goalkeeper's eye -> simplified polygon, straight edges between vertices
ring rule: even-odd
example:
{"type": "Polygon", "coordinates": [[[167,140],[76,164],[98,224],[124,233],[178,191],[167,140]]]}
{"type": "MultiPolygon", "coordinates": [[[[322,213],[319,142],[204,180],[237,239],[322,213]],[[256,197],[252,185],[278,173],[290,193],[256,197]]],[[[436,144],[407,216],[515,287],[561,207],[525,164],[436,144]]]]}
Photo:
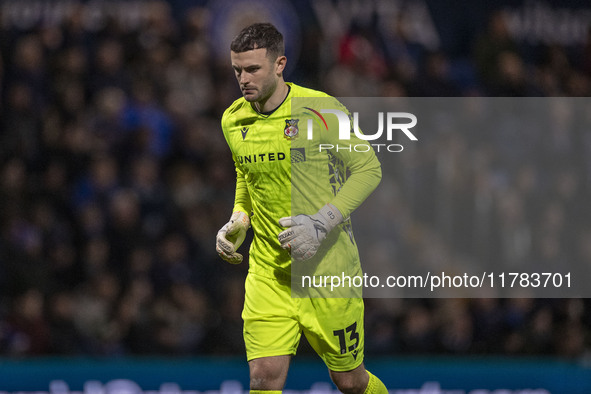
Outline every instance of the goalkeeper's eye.
{"type": "Polygon", "coordinates": [[[257,71],[261,68],[259,65],[254,65],[256,66],[250,66],[245,68],[245,70],[247,73],[251,73],[251,74],[256,72],[257,71]]]}

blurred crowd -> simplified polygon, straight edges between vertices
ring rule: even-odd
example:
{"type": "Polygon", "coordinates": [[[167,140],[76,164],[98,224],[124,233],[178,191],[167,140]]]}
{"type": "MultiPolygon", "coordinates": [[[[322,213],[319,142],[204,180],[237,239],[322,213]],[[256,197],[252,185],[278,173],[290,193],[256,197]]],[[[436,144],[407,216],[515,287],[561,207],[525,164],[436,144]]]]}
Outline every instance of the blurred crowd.
{"type": "MultiPolygon", "coordinates": [[[[165,2],[152,1],[148,17],[139,28],[129,28],[113,19],[97,30],[84,28],[82,6],[61,24],[35,27],[26,31],[0,26],[0,354],[4,356],[63,355],[164,355],[243,354],[241,312],[247,263],[231,267],[216,256],[214,235],[229,217],[234,195],[234,167],[219,124],[222,111],[240,95],[228,59],[216,59],[208,39],[208,13],[200,8],[191,9],[179,23],[165,2]]],[[[528,145],[513,134],[485,140],[454,130],[424,144],[393,176],[385,179],[377,196],[392,199],[398,232],[391,257],[403,261],[449,258],[549,261],[572,259],[591,266],[591,216],[583,209],[591,191],[591,134],[565,129],[548,136],[545,144],[528,145]],[[466,205],[488,217],[485,228],[475,228],[466,223],[466,205]]],[[[509,35],[501,12],[491,16],[489,27],[473,39],[471,53],[459,58],[420,46],[400,31],[397,40],[385,40],[370,26],[351,26],[344,36],[327,38],[309,32],[302,37],[302,56],[290,80],[340,96],[376,96],[443,97],[466,96],[588,96],[591,89],[591,33],[585,45],[574,48],[548,45],[526,53],[509,35]]],[[[367,354],[488,354],[582,356],[591,348],[591,303],[585,299],[367,299],[366,344],[367,354]]]]}

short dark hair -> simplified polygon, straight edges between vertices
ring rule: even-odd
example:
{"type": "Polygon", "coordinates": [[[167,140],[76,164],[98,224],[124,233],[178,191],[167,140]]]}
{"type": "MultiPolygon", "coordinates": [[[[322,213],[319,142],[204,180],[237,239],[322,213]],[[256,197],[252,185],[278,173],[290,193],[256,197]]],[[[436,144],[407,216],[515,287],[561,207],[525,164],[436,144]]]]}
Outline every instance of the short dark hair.
{"type": "Polygon", "coordinates": [[[283,35],[270,23],[255,23],[245,28],[235,37],[231,43],[231,50],[236,53],[239,53],[255,49],[263,48],[267,49],[267,56],[272,56],[273,59],[284,55],[284,46],[283,35]]]}

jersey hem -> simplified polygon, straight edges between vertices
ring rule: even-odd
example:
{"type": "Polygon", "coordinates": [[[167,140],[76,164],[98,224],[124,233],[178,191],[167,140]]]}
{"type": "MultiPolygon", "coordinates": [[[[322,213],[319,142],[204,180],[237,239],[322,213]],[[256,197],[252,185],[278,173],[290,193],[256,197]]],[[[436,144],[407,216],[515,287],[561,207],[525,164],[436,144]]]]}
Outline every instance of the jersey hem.
{"type": "Polygon", "coordinates": [[[269,351],[260,352],[256,352],[253,354],[247,354],[247,361],[251,361],[255,359],[263,358],[267,357],[284,356],[292,356],[296,355],[296,350],[298,350],[294,348],[288,351],[278,349],[269,351]]]}
{"type": "Polygon", "coordinates": [[[330,363],[325,360],[323,360],[328,368],[330,370],[336,372],[348,372],[353,370],[358,367],[363,363],[365,357],[361,357],[359,360],[352,364],[350,364],[354,366],[341,366],[343,365],[335,366],[331,366],[330,363]]]}

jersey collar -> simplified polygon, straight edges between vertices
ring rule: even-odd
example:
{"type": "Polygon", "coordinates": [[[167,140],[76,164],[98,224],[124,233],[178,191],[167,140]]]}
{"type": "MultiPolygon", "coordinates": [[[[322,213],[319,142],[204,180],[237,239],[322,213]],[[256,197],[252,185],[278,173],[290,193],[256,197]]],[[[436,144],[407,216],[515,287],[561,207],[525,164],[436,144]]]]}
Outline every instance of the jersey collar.
{"type": "Polygon", "coordinates": [[[291,91],[291,85],[290,83],[286,83],[286,84],[288,88],[288,92],[283,101],[275,108],[269,111],[263,112],[259,112],[255,107],[253,103],[251,103],[251,108],[259,115],[264,116],[262,117],[267,117],[271,115],[284,104],[287,99],[290,95],[291,91]]]}

